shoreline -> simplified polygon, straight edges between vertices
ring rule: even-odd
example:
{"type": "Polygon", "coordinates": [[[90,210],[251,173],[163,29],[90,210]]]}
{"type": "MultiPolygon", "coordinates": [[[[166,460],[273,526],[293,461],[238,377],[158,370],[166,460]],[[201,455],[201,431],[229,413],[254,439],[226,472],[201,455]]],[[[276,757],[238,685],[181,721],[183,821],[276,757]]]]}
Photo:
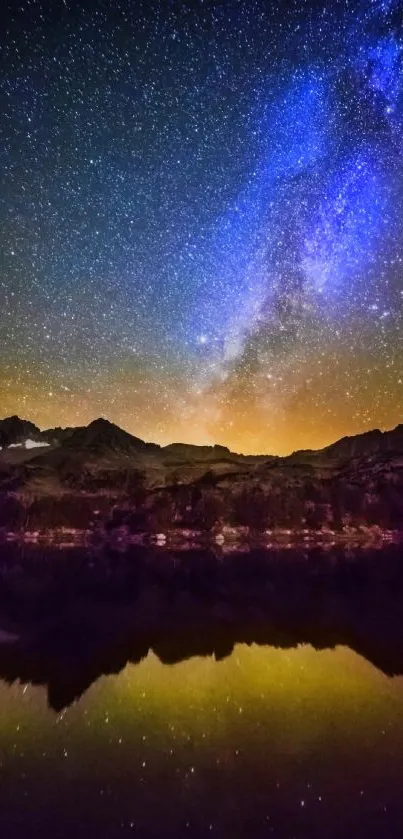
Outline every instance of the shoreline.
{"type": "Polygon", "coordinates": [[[119,528],[111,531],[71,528],[62,527],[42,530],[0,531],[0,545],[15,544],[34,544],[52,547],[81,546],[85,548],[96,547],[130,547],[136,545],[146,547],[169,548],[177,550],[201,549],[214,547],[231,550],[252,547],[261,549],[326,547],[358,545],[371,546],[381,546],[403,542],[403,530],[382,530],[378,528],[347,528],[342,531],[316,531],[280,529],[269,531],[250,533],[244,528],[223,527],[218,533],[182,529],[168,530],[164,533],[131,533],[119,528]]]}

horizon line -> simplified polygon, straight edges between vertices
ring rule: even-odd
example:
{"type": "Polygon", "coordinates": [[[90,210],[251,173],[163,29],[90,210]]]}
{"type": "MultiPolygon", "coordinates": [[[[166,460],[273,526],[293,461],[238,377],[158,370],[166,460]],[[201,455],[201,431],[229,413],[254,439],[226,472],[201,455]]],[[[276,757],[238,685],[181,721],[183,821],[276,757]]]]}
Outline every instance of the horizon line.
{"type": "Polygon", "coordinates": [[[74,425],[43,427],[39,426],[31,420],[23,419],[17,414],[12,414],[0,419],[0,423],[9,420],[16,419],[22,422],[28,422],[37,427],[40,432],[47,432],[58,428],[62,430],[71,429],[87,428],[98,421],[101,420],[117,428],[130,436],[142,441],[147,444],[157,446],[162,449],[166,448],[170,446],[179,445],[200,448],[224,448],[232,454],[247,457],[254,457],[287,458],[299,453],[317,452],[321,452],[344,440],[371,434],[378,433],[382,435],[396,431],[403,423],[399,423],[391,428],[382,429],[377,427],[369,429],[365,431],[350,435],[346,434],[319,448],[307,448],[293,449],[287,454],[282,455],[265,452],[259,453],[248,453],[235,451],[225,444],[219,443],[189,443],[176,440],[170,443],[163,445],[152,440],[148,440],[136,435],[104,416],[98,416],[85,425],[74,425]]]}

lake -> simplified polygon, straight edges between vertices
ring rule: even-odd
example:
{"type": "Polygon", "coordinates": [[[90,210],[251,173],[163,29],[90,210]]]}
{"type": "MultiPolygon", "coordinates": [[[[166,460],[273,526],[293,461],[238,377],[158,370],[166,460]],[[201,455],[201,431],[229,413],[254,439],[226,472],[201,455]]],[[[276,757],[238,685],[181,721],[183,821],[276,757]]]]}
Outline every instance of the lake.
{"type": "Polygon", "coordinates": [[[0,824],[4,837],[151,837],[276,837],[310,839],[403,836],[403,565],[402,548],[395,546],[384,550],[243,552],[227,558],[206,552],[131,551],[94,556],[78,548],[62,552],[3,548],[0,555],[0,824]]]}

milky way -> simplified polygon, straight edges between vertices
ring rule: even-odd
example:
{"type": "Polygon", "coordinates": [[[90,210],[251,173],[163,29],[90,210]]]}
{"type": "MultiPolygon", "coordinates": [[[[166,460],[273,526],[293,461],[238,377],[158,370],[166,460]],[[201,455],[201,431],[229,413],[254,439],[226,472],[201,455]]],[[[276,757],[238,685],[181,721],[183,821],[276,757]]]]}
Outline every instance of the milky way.
{"type": "Polygon", "coordinates": [[[224,443],[239,451],[286,452],[299,447],[319,447],[344,434],[392,426],[403,419],[403,7],[401,0],[378,2],[234,2],[127,2],[108,0],[89,2],[23,0],[6,4],[2,11],[1,142],[2,147],[0,321],[0,414],[17,413],[42,425],[83,424],[102,414],[141,437],[163,443],[178,441],[224,443]]]}

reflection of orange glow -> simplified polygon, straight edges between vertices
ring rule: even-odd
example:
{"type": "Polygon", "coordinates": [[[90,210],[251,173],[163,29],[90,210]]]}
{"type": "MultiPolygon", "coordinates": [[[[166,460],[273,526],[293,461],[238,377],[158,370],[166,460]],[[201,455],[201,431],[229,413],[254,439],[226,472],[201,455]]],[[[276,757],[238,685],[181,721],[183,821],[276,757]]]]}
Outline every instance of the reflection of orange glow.
{"type": "Polygon", "coordinates": [[[291,823],[290,835],[325,836],[353,835],[364,807],[372,825],[375,806],[388,804],[380,813],[386,828],[395,824],[388,803],[400,795],[403,732],[402,701],[403,679],[385,677],[365,660],[345,648],[317,652],[310,647],[282,649],[237,645],[229,658],[216,662],[211,658],[195,658],[165,667],[152,653],[138,665],[129,665],[118,674],[99,678],[76,704],[57,717],[47,709],[45,689],[29,685],[24,695],[22,684],[0,685],[0,738],[6,779],[11,791],[14,777],[13,825],[27,809],[21,793],[21,778],[40,819],[44,811],[57,832],[60,819],[59,791],[91,825],[100,811],[102,819],[114,819],[109,835],[114,835],[124,810],[131,821],[144,827],[143,835],[183,836],[184,818],[198,825],[206,813],[204,835],[209,835],[210,823],[219,839],[240,835],[237,825],[250,825],[257,813],[262,829],[252,835],[267,836],[267,812],[274,812],[281,829],[291,823]],[[301,811],[306,819],[301,829],[301,811]]]}
{"type": "MultiPolygon", "coordinates": [[[[365,660],[347,648],[316,651],[311,646],[283,649],[239,644],[230,656],[217,662],[211,657],[195,657],[170,666],[164,665],[152,652],[137,665],[129,665],[117,676],[101,677],[66,714],[75,729],[84,711],[96,717],[105,707],[113,720],[124,719],[127,725],[137,727],[140,719],[147,721],[156,737],[159,730],[191,733],[192,738],[203,739],[202,734],[213,730],[236,743],[250,730],[255,729],[256,718],[263,724],[255,734],[261,737],[263,731],[280,748],[298,750],[310,749],[312,741],[328,736],[334,740],[337,728],[343,739],[346,725],[354,718],[355,736],[365,738],[369,724],[376,730],[383,728],[386,701],[394,724],[402,725],[401,706],[403,678],[390,679],[365,660]]],[[[19,685],[5,686],[0,683],[1,720],[21,718],[21,702],[24,702],[24,718],[27,725],[34,721],[37,727],[43,718],[45,729],[50,721],[45,717],[46,695],[44,688],[26,687],[19,685]]],[[[109,735],[108,727],[103,726],[99,733],[100,737],[109,735]]]]}

